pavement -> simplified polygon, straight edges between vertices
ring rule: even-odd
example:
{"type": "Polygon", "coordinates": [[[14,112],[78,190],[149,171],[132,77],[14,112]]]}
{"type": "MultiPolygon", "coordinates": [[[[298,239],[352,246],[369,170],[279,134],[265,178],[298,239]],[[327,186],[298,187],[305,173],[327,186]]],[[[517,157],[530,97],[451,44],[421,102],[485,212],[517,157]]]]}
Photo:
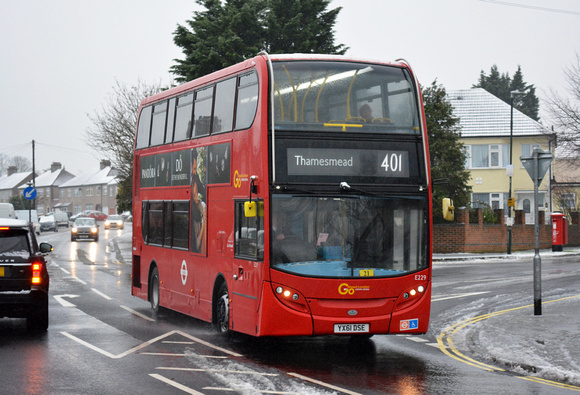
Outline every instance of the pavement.
{"type": "MultiPolygon", "coordinates": [[[[464,362],[486,370],[499,371],[506,370],[523,376],[527,379],[549,384],[563,390],[580,391],[580,286],[577,293],[568,297],[554,300],[543,300],[542,315],[535,316],[533,304],[503,310],[465,320],[449,328],[440,336],[439,344],[446,349],[445,353],[464,362]],[[472,358],[484,360],[478,361],[463,355],[458,349],[463,345],[477,355],[472,358]]],[[[535,250],[516,252],[509,254],[496,253],[482,254],[434,254],[433,259],[434,264],[481,260],[533,260],[535,250]]],[[[116,259],[122,264],[131,264],[131,232],[127,232],[111,241],[116,259]]],[[[540,257],[559,256],[576,256],[580,264],[580,247],[564,247],[564,252],[554,252],[550,250],[540,250],[540,257]]]]}

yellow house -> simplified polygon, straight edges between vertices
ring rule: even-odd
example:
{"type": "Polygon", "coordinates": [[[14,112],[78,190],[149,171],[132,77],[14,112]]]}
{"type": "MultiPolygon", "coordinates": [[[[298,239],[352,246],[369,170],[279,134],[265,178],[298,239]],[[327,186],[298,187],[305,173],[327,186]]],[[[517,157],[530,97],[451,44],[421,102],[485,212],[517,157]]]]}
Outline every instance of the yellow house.
{"type": "MultiPolygon", "coordinates": [[[[461,142],[465,145],[468,155],[466,167],[471,173],[470,185],[472,189],[472,207],[490,207],[494,209],[504,209],[507,216],[508,199],[511,179],[511,197],[515,198],[515,209],[524,211],[527,224],[534,224],[534,186],[531,178],[520,160],[521,156],[531,156],[533,149],[538,148],[544,151],[552,151],[551,136],[541,124],[513,108],[513,128],[511,128],[511,106],[482,88],[447,91],[448,98],[454,109],[454,116],[460,118],[461,132],[461,142]],[[513,174],[510,170],[510,145],[512,153],[513,174]]],[[[540,210],[546,211],[546,216],[549,220],[550,202],[550,183],[551,175],[549,170],[540,184],[537,203],[540,210]]]]}

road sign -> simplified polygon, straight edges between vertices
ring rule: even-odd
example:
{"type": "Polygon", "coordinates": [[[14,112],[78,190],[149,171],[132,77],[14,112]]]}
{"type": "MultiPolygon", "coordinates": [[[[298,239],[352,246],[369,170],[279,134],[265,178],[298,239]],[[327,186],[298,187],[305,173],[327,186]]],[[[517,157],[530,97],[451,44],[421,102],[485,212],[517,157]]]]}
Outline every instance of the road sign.
{"type": "Polygon", "coordinates": [[[25,188],[23,193],[24,197],[28,200],[31,200],[35,198],[37,194],[37,191],[34,187],[30,186],[26,188],[25,188]]]}
{"type": "Polygon", "coordinates": [[[508,206],[511,207],[515,207],[515,198],[511,197],[513,198],[508,198],[508,206]]]}
{"type": "Polygon", "coordinates": [[[525,168],[533,181],[536,174],[537,174],[537,178],[540,183],[543,179],[552,162],[553,156],[551,153],[545,152],[536,148],[533,152],[532,156],[525,157],[521,155],[520,159],[525,168]],[[534,156],[537,155],[537,173],[536,172],[535,165],[534,156]]]}

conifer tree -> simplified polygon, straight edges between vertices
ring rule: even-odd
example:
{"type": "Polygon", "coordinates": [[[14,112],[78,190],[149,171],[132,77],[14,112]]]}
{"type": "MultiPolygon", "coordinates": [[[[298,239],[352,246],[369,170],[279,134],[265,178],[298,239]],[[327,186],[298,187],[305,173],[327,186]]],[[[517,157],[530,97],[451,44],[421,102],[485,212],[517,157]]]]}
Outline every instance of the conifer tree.
{"type": "Polygon", "coordinates": [[[470,201],[471,188],[467,184],[470,178],[470,172],[465,168],[466,162],[466,152],[463,145],[460,141],[460,132],[459,119],[453,115],[453,107],[447,98],[446,89],[435,81],[429,86],[422,89],[426,117],[427,129],[429,137],[429,149],[432,181],[434,179],[433,194],[433,214],[434,222],[443,223],[441,207],[442,199],[448,197],[453,199],[455,207],[466,206],[470,201]],[[447,178],[450,182],[436,182],[447,178]]]}
{"type": "Polygon", "coordinates": [[[186,26],[179,24],[174,34],[174,43],[182,48],[185,58],[176,60],[170,71],[176,75],[177,82],[186,82],[254,56],[263,50],[273,53],[311,53],[344,54],[348,48],[341,44],[335,45],[333,27],[341,7],[327,11],[330,0],[230,0],[196,0],[206,10],[194,12],[193,19],[186,21],[186,26]]]}
{"type": "Polygon", "coordinates": [[[490,70],[490,74],[486,75],[483,69],[480,73],[478,84],[472,86],[482,88],[509,104],[511,99],[511,91],[517,90],[520,91],[526,91],[526,95],[518,95],[513,98],[513,103],[514,107],[538,122],[539,118],[539,100],[535,93],[535,88],[533,84],[527,84],[524,80],[520,65],[514,75],[511,79],[508,72],[500,74],[497,65],[493,65],[490,70]]]}

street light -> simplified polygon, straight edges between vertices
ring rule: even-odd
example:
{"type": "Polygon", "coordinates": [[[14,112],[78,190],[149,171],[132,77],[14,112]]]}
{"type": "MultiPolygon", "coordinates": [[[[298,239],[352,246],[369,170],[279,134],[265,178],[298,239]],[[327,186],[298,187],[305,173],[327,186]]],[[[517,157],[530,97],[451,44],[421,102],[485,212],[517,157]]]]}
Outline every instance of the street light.
{"type": "Polygon", "coordinates": [[[508,237],[507,254],[511,254],[512,240],[512,211],[511,207],[512,199],[512,187],[513,165],[513,160],[512,162],[513,154],[513,97],[528,94],[524,91],[514,90],[510,92],[510,151],[509,160],[510,162],[508,170],[509,180],[508,212],[508,237]]]}

